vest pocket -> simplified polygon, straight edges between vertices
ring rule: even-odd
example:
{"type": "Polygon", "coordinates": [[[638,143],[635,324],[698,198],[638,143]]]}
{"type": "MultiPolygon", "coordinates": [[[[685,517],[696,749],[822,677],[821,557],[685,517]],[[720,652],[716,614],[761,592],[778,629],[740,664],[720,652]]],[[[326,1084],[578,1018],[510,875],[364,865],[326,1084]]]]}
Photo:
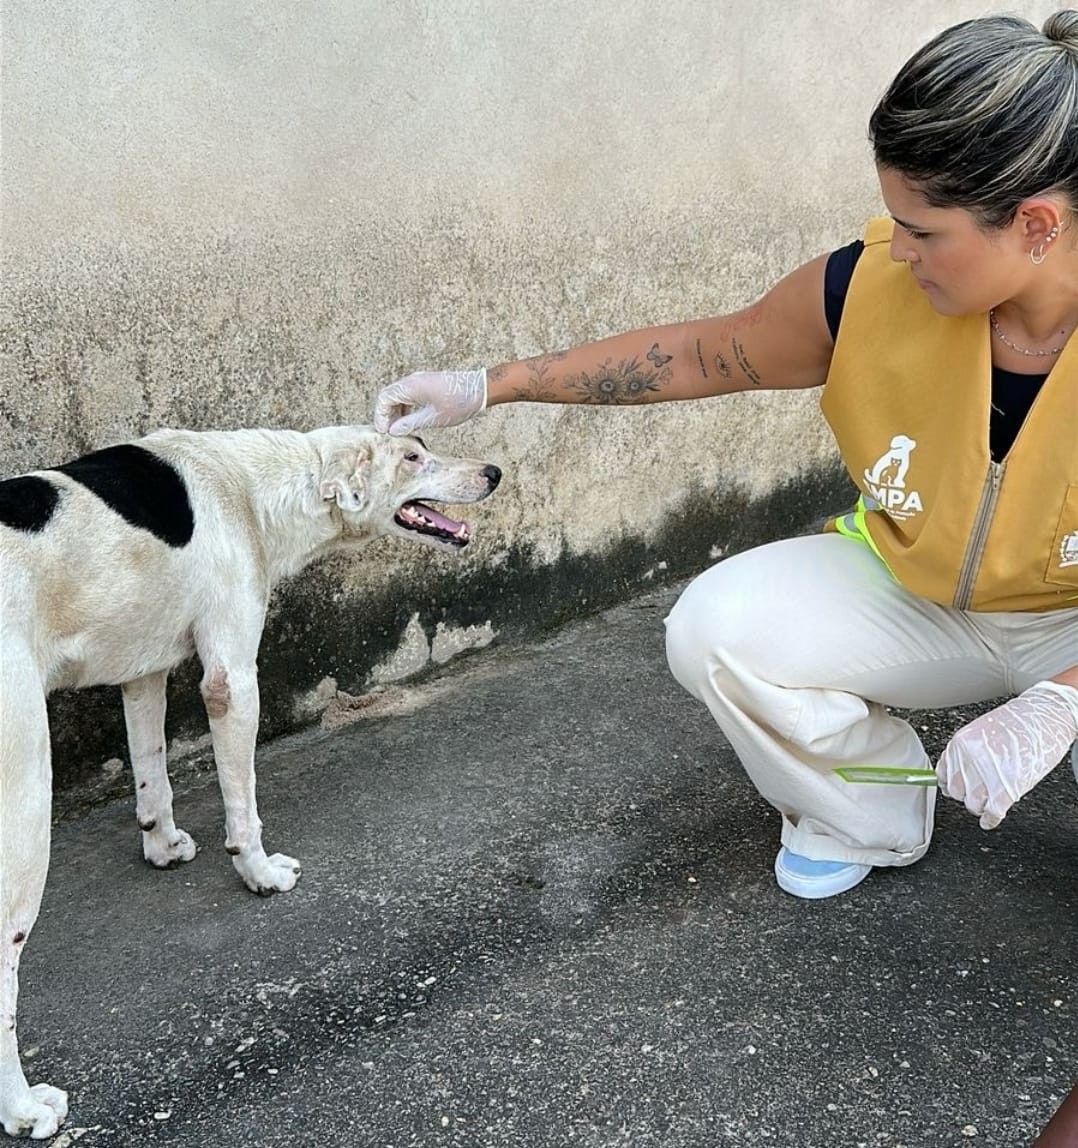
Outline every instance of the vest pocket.
{"type": "Polygon", "coordinates": [[[1078,587],[1078,485],[1072,485],[1068,487],[1045,575],[1045,582],[1078,587]]]}

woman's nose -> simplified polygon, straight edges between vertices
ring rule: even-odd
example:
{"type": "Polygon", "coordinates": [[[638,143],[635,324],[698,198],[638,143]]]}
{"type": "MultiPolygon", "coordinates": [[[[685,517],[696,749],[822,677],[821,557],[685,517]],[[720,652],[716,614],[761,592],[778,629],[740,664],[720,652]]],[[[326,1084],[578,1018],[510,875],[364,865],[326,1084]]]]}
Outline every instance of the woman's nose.
{"type": "Polygon", "coordinates": [[[908,264],[914,264],[919,262],[919,256],[906,239],[895,232],[890,247],[890,256],[894,262],[904,262],[908,264]]]}

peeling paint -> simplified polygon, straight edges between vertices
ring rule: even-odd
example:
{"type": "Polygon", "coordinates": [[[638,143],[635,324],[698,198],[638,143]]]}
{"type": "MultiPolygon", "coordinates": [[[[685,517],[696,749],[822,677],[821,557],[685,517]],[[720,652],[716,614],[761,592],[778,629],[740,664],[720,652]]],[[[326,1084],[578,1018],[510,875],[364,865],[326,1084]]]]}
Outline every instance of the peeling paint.
{"type": "Polygon", "coordinates": [[[295,704],[293,713],[297,724],[305,724],[323,713],[330,704],[338,697],[338,684],[335,678],[326,676],[312,689],[300,695],[295,704]]]}
{"type": "Polygon", "coordinates": [[[495,640],[496,632],[489,621],[481,625],[472,625],[461,627],[449,625],[439,620],[431,644],[431,660],[438,665],[444,664],[463,651],[483,649],[495,640]]]}
{"type": "Polygon", "coordinates": [[[384,685],[415,676],[428,666],[431,656],[431,645],[416,613],[411,618],[400,639],[397,648],[381,663],[371,671],[370,680],[374,685],[384,685]]]}

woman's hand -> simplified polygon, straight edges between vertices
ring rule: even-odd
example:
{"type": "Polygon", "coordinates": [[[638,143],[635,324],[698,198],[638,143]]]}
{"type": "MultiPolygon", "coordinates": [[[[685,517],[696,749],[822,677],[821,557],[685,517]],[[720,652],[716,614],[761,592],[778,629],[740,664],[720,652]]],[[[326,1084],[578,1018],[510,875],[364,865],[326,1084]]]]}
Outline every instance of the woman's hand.
{"type": "Polygon", "coordinates": [[[422,429],[453,426],[463,422],[485,408],[487,395],[486,369],[470,371],[422,372],[409,375],[382,387],[376,398],[372,425],[380,432],[396,435],[412,434],[422,429]]]}
{"type": "Polygon", "coordinates": [[[1013,804],[1057,766],[1078,736],[1078,688],[1050,680],[1039,682],[1005,704],[972,721],[954,735],[936,765],[942,792],[964,802],[967,809],[980,817],[980,826],[986,830],[997,827],[1013,804]]]}

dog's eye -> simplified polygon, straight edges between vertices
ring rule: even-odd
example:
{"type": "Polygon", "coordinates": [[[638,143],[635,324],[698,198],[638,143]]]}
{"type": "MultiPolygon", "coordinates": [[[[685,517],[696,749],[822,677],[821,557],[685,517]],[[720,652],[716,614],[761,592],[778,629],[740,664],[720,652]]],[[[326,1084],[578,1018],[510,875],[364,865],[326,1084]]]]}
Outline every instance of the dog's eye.
{"type": "Polygon", "coordinates": [[[410,462],[415,462],[420,461],[420,455],[416,452],[410,452],[404,456],[404,460],[410,462]]]}

